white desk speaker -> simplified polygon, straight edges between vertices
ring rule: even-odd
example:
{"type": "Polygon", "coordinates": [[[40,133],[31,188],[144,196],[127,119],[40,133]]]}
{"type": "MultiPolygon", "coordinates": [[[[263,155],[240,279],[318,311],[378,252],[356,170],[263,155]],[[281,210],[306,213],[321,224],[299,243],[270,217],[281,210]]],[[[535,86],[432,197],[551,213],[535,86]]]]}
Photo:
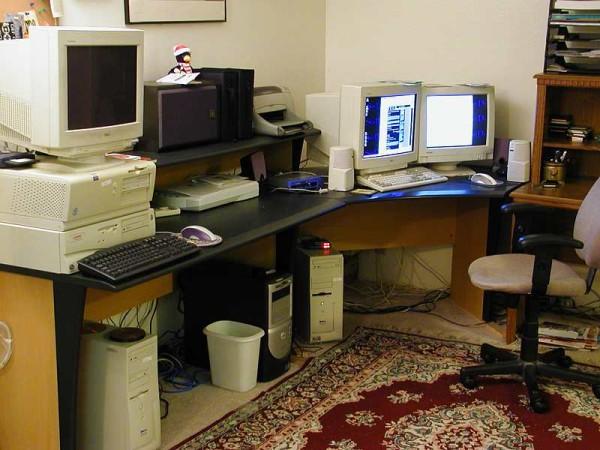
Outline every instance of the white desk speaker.
{"type": "Polygon", "coordinates": [[[507,181],[518,182],[528,182],[530,179],[531,146],[529,141],[523,140],[511,140],[509,145],[508,160],[507,181]]]}
{"type": "Polygon", "coordinates": [[[354,189],[354,174],[353,151],[352,147],[334,146],[330,148],[329,160],[328,183],[328,189],[336,191],[348,191],[354,189]]]}

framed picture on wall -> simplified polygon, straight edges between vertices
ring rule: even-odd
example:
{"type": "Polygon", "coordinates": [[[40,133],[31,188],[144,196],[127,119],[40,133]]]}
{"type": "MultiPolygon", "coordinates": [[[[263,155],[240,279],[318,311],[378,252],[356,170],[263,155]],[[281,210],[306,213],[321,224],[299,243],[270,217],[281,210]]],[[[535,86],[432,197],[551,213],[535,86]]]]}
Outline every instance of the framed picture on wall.
{"type": "Polygon", "coordinates": [[[125,4],[125,19],[127,24],[152,23],[206,22],[211,22],[226,21],[226,0],[124,0],[125,4]]]}

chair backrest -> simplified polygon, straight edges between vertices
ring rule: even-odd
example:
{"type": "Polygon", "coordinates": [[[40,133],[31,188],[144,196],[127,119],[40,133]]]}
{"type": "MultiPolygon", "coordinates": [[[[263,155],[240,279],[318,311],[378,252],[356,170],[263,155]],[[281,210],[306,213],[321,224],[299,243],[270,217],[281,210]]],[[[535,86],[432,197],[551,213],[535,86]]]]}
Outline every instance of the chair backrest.
{"type": "Polygon", "coordinates": [[[579,257],[584,260],[587,266],[596,269],[600,269],[600,177],[594,184],[584,199],[576,217],[574,229],[574,238],[584,242],[584,247],[576,251],[579,257]]]}

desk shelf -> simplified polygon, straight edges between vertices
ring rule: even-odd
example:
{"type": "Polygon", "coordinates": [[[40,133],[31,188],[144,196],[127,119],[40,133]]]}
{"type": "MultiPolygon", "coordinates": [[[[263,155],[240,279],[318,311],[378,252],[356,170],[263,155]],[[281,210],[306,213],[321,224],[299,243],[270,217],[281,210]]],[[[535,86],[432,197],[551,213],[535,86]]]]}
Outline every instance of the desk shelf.
{"type": "Polygon", "coordinates": [[[320,135],[321,131],[317,129],[312,129],[290,136],[278,137],[264,136],[258,135],[253,138],[230,142],[222,142],[160,152],[131,151],[131,154],[146,157],[155,160],[158,168],[196,161],[208,158],[220,156],[241,151],[259,148],[283,143],[296,141],[300,143],[300,150],[303,139],[307,137],[320,135]]]}
{"type": "Polygon", "coordinates": [[[557,188],[552,189],[544,188],[539,184],[529,183],[520,187],[511,193],[511,197],[517,201],[523,203],[529,203],[574,210],[578,210],[585,196],[596,179],[592,177],[586,177],[584,178],[570,179],[563,185],[557,188]]]}

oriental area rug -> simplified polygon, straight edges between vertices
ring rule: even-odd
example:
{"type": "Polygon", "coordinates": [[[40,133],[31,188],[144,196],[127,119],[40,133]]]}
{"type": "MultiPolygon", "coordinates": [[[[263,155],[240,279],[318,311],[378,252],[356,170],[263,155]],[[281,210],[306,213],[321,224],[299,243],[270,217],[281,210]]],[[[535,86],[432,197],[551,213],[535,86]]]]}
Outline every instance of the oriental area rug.
{"type": "MultiPolygon", "coordinates": [[[[173,448],[177,450],[218,449],[257,449],[288,450],[297,449],[350,450],[483,449],[487,450],[530,449],[554,450],[559,449],[600,449],[600,403],[587,385],[557,381],[543,380],[541,387],[547,394],[551,410],[545,414],[535,414],[528,406],[525,386],[517,379],[509,376],[481,378],[477,389],[467,390],[460,384],[458,376],[460,367],[479,363],[479,346],[367,328],[359,328],[345,341],[320,356],[313,358],[298,372],[226,417],[173,448]]],[[[598,369],[579,367],[591,371],[598,369]]]]}

